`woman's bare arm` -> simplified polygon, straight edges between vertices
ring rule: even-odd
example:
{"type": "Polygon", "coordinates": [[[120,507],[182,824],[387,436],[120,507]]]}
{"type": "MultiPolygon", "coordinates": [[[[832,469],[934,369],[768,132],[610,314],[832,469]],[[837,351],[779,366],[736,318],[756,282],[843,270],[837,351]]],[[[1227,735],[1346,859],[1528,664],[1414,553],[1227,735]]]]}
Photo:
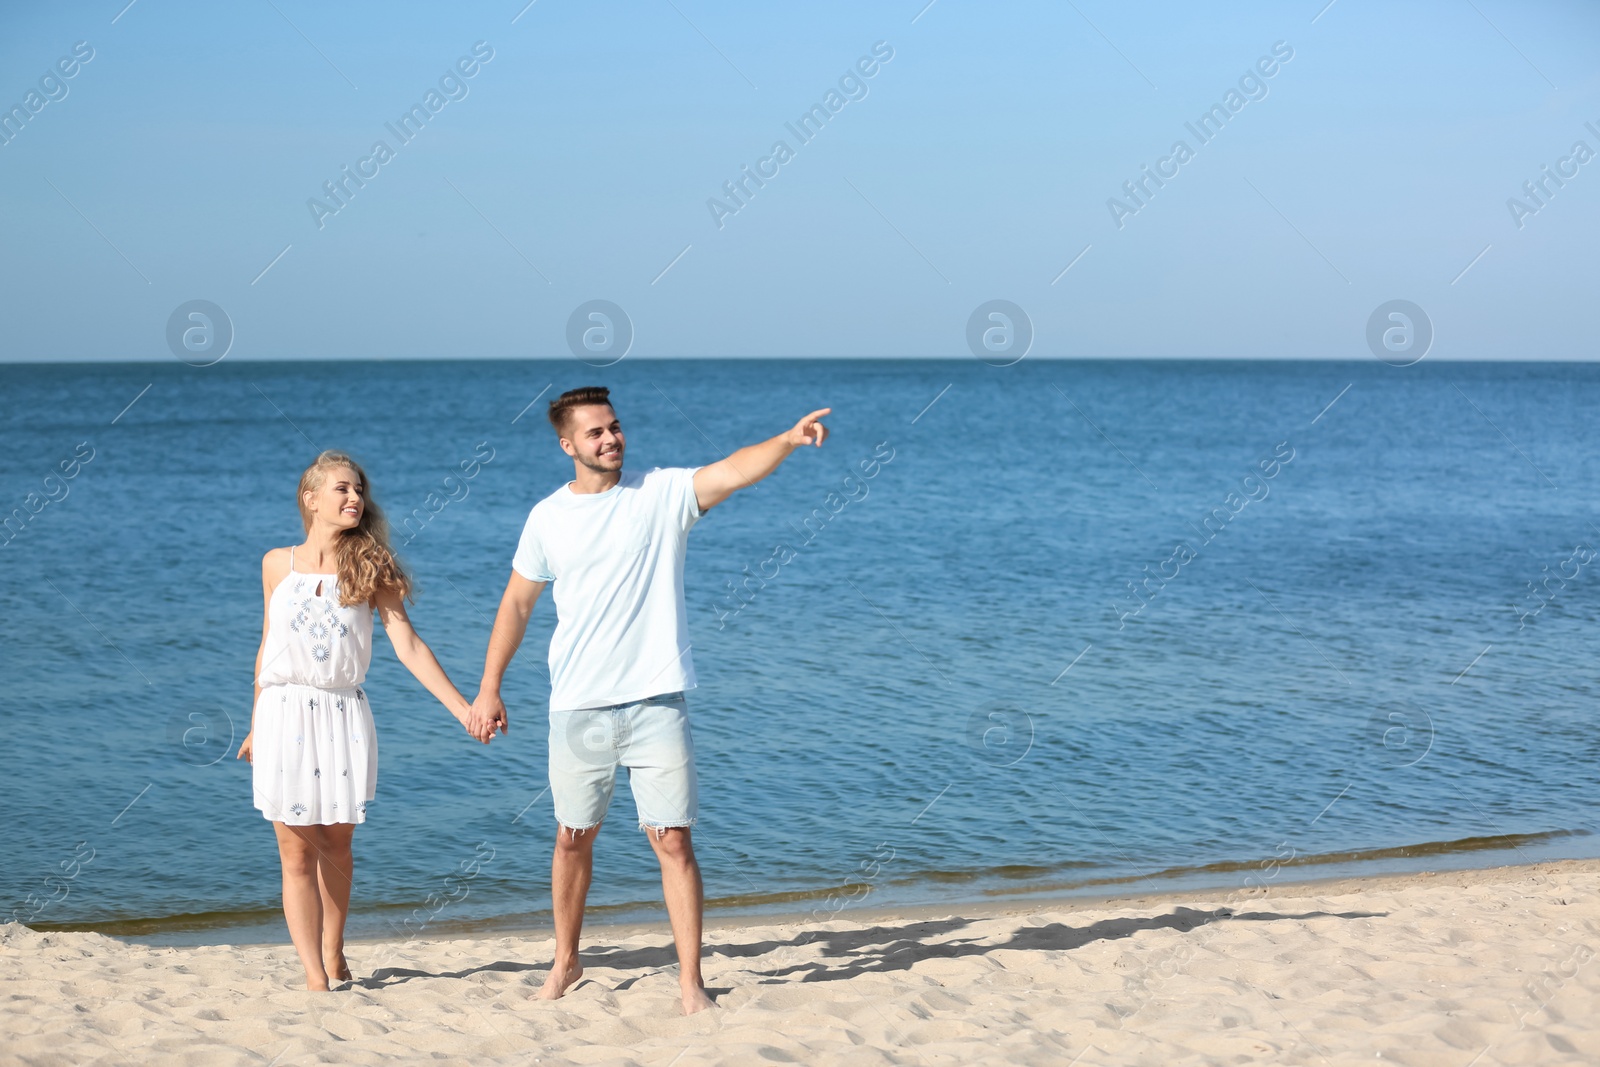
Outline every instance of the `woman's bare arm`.
{"type": "MultiPolygon", "coordinates": [[[[464,726],[469,726],[468,719],[471,706],[450,680],[429,647],[416,632],[409,619],[400,596],[391,591],[380,594],[376,599],[379,617],[399,660],[464,726]]],[[[489,738],[479,737],[486,744],[489,738]]]]}
{"type": "Polygon", "coordinates": [[[272,592],[288,573],[288,549],[278,548],[265,553],[262,562],[263,608],[262,633],[255,662],[255,667],[250,730],[241,744],[236,757],[253,761],[253,739],[255,707],[260,695],[259,677],[262,671],[264,651],[270,625],[270,603],[272,592]]]}

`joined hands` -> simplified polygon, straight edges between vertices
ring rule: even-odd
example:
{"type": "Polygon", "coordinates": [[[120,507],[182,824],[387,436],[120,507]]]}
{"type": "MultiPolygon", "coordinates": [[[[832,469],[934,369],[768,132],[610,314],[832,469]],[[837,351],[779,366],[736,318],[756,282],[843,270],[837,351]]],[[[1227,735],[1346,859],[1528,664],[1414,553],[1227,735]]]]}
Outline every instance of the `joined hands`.
{"type": "Polygon", "coordinates": [[[481,691],[463,715],[458,716],[469,735],[484,744],[489,744],[496,732],[507,733],[509,729],[508,717],[505,705],[497,693],[481,691]]]}

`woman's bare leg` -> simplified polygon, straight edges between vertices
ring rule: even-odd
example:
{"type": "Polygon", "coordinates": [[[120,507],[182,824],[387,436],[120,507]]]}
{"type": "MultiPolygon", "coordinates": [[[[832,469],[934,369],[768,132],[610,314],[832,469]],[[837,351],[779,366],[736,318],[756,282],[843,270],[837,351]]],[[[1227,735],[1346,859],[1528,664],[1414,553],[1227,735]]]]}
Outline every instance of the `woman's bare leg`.
{"type": "Polygon", "coordinates": [[[282,869],[282,899],[285,917],[292,940],[306,973],[306,989],[314,991],[328,991],[328,978],[322,959],[323,907],[318,882],[318,854],[320,827],[290,827],[274,821],[282,869]]]}
{"type": "Polygon", "coordinates": [[[319,827],[322,833],[317,866],[319,891],[322,911],[321,957],[329,981],[349,981],[353,977],[344,958],[344,934],[353,884],[353,858],[351,848],[354,824],[336,824],[319,827]]]}

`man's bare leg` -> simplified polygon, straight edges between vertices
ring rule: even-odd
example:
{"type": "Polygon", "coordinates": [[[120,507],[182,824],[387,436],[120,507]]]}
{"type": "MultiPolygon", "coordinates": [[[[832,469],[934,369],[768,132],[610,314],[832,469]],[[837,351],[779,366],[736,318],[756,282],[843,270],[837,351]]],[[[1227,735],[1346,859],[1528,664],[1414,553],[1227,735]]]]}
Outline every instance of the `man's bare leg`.
{"type": "Polygon", "coordinates": [[[577,832],[560,824],[552,862],[552,900],[557,945],[551,971],[544,986],[534,996],[539,999],[553,1000],[562,996],[568,987],[582,976],[583,970],[579,961],[579,945],[587,892],[592,881],[593,845],[601,824],[577,832]]]}
{"type": "Polygon", "coordinates": [[[703,884],[693,849],[690,827],[673,827],[660,830],[645,829],[661,866],[663,891],[680,965],[680,986],[684,1014],[692,1014],[715,1006],[704,989],[700,967],[700,958],[702,946],[703,884]]]}

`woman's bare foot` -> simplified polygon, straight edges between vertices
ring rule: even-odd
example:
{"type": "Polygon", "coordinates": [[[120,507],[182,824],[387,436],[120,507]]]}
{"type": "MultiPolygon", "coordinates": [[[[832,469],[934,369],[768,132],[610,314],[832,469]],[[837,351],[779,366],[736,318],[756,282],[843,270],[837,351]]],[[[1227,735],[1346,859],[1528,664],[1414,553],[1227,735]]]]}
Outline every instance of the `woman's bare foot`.
{"type": "Polygon", "coordinates": [[[322,975],[314,976],[308,973],[306,980],[306,990],[316,992],[325,992],[329,991],[329,985],[326,974],[322,975]]]}
{"type": "Polygon", "coordinates": [[[575,963],[566,967],[553,966],[545,984],[533,997],[536,999],[553,1000],[560,998],[570,986],[583,975],[582,965],[575,963]]]}
{"type": "Polygon", "coordinates": [[[710,999],[703,986],[697,985],[682,987],[682,1001],[684,1014],[689,1015],[715,1007],[715,1003],[710,999]]]}
{"type": "Polygon", "coordinates": [[[337,982],[344,982],[354,980],[342,950],[330,958],[324,958],[325,970],[330,981],[337,982]]]}

